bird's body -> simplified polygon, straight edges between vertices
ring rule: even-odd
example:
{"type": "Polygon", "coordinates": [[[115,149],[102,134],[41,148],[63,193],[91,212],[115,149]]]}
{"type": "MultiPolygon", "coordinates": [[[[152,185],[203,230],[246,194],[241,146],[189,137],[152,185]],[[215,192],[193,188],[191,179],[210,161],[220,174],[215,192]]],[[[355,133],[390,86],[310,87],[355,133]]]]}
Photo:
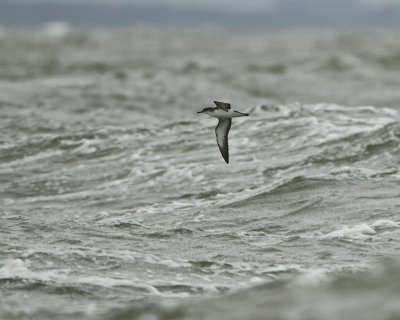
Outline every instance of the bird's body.
{"type": "Polygon", "coordinates": [[[229,109],[227,111],[220,109],[216,108],[212,108],[213,110],[214,111],[210,111],[204,112],[212,117],[213,117],[221,119],[228,119],[236,117],[240,117],[248,115],[249,114],[244,114],[240,112],[229,109]]]}
{"type": "Polygon", "coordinates": [[[217,127],[215,128],[217,143],[224,159],[229,164],[229,154],[228,139],[228,135],[231,125],[231,118],[237,117],[248,116],[249,114],[236,111],[232,110],[230,104],[222,102],[214,101],[217,107],[213,108],[206,108],[197,113],[205,113],[212,117],[218,118],[219,120],[217,127]]]}

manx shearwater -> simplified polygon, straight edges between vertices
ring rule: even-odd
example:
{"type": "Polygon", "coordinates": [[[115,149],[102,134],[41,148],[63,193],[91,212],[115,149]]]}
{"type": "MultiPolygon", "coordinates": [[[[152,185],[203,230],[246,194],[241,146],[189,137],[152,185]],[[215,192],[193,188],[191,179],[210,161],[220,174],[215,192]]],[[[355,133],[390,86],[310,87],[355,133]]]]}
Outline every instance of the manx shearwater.
{"type": "Polygon", "coordinates": [[[232,110],[230,104],[224,102],[214,101],[216,108],[205,108],[201,111],[197,112],[208,114],[209,116],[218,118],[219,120],[218,124],[215,129],[217,143],[221,153],[226,163],[230,163],[229,162],[228,134],[231,126],[231,118],[238,117],[249,116],[249,114],[240,112],[238,111],[232,110]]]}

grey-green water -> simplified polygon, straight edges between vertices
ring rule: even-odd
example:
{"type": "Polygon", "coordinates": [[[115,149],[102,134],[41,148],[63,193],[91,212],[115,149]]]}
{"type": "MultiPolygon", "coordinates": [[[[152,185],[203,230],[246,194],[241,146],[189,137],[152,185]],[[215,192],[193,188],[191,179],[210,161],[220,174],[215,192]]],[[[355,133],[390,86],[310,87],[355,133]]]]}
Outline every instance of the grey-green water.
{"type": "Polygon", "coordinates": [[[400,316],[398,262],[380,258],[396,258],[400,247],[399,188],[400,123],[398,77],[400,67],[398,34],[387,32],[371,34],[357,32],[325,33],[300,32],[241,34],[211,30],[184,31],[137,28],[109,31],[79,31],[55,24],[37,31],[0,31],[0,318],[5,319],[373,319],[395,319],[400,316]],[[238,109],[252,116],[234,120],[230,134],[231,163],[227,166],[219,154],[214,135],[215,119],[195,114],[214,99],[230,101],[238,109]]]}

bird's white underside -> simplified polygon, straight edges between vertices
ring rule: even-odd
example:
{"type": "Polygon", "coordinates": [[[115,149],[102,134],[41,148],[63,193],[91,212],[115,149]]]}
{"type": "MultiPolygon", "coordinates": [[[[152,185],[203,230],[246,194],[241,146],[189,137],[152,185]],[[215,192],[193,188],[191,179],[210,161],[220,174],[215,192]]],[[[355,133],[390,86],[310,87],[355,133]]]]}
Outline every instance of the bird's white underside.
{"type": "Polygon", "coordinates": [[[226,119],[222,119],[220,118],[217,126],[215,129],[216,136],[217,140],[217,143],[220,149],[222,155],[226,162],[229,163],[229,156],[228,139],[228,135],[231,125],[231,119],[227,118],[226,119]]]}
{"type": "Polygon", "coordinates": [[[207,114],[213,117],[224,119],[232,118],[236,117],[240,117],[245,116],[239,112],[230,109],[227,111],[225,111],[221,109],[217,109],[212,112],[207,111],[206,114],[207,114]]]}
{"type": "Polygon", "coordinates": [[[217,138],[217,142],[220,147],[224,147],[225,144],[227,144],[227,138],[230,125],[228,120],[228,122],[226,122],[224,121],[217,126],[216,131],[217,138]]]}

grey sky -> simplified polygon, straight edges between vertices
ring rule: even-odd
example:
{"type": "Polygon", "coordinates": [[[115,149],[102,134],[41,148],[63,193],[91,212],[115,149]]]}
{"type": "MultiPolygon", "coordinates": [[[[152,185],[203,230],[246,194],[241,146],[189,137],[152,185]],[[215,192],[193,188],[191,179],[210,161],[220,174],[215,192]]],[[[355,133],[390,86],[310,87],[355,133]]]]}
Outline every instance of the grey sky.
{"type": "Polygon", "coordinates": [[[216,25],[239,28],[287,28],[310,27],[358,28],[363,27],[383,27],[396,28],[400,27],[400,0],[0,0],[0,25],[26,26],[33,25],[54,21],[63,21],[76,25],[89,26],[120,26],[144,23],[148,24],[181,26],[192,25],[216,25]]]}
{"type": "Polygon", "coordinates": [[[116,5],[126,4],[133,5],[153,5],[168,6],[178,8],[203,9],[234,10],[241,10],[252,11],[261,9],[265,10],[271,7],[277,0],[205,0],[13,0],[19,2],[34,3],[57,2],[66,4],[70,3],[83,4],[81,3],[116,5]]]}
{"type": "MultiPolygon", "coordinates": [[[[279,0],[14,0],[14,1],[35,3],[33,2],[40,2],[79,3],[104,4],[111,4],[154,5],[166,5],[174,7],[199,8],[244,10],[248,10],[252,11],[255,10],[272,8],[279,0]]],[[[354,0],[363,6],[374,8],[400,5],[400,0],[354,0]]],[[[321,0],[318,2],[335,3],[345,3],[347,0],[321,0]]],[[[300,4],[303,0],[297,0],[300,4]]]]}

